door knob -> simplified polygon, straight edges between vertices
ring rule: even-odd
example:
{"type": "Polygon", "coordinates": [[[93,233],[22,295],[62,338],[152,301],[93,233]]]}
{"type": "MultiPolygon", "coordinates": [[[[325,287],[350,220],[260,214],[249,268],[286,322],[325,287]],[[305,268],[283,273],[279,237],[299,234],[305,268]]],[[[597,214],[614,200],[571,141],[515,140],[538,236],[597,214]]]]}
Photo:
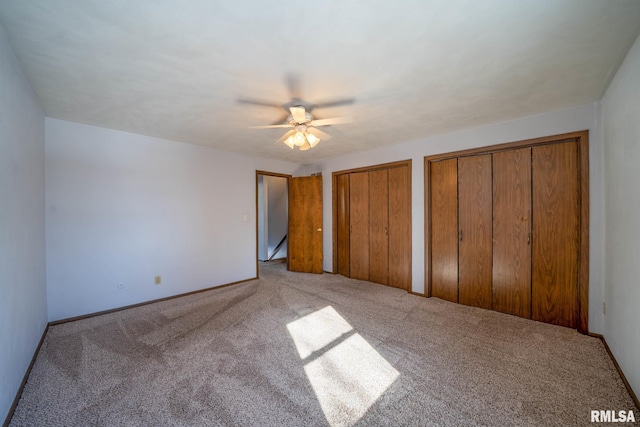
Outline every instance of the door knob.
{"type": "Polygon", "coordinates": [[[320,232],[322,231],[322,228],[318,228],[317,231],[320,232]]]}

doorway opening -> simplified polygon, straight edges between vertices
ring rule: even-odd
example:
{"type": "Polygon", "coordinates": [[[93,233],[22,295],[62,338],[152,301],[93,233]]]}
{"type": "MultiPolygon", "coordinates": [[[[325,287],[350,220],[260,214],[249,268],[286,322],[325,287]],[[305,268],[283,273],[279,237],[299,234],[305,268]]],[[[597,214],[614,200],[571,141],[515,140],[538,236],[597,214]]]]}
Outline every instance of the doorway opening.
{"type": "Polygon", "coordinates": [[[289,181],[290,175],[261,171],[256,171],[256,213],[257,249],[256,254],[257,264],[256,273],[259,278],[259,263],[274,261],[288,261],[288,215],[289,181]]]}

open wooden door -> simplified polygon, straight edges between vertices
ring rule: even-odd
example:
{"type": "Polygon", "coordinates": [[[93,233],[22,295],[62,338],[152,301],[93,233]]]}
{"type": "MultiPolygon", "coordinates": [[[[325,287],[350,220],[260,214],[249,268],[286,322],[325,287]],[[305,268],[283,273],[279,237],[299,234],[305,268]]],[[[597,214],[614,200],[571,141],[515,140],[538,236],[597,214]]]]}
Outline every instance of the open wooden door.
{"type": "Polygon", "coordinates": [[[288,251],[289,257],[288,270],[296,272],[323,273],[323,253],[322,244],[323,240],[322,227],[322,176],[317,176],[291,178],[289,185],[289,229],[288,233],[289,245],[288,251]]]}

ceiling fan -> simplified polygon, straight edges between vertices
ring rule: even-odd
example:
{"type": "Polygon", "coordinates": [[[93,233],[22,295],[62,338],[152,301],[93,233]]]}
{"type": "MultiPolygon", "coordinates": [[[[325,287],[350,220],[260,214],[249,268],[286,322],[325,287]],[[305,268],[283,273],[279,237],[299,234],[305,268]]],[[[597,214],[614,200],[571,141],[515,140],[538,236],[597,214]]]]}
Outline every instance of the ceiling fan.
{"type": "Polygon", "coordinates": [[[322,126],[327,126],[345,123],[350,123],[354,120],[348,117],[338,117],[323,119],[314,119],[310,112],[306,110],[304,106],[300,105],[289,106],[290,113],[285,120],[286,123],[262,126],[251,126],[252,129],[287,128],[292,128],[282,136],[278,141],[284,143],[293,150],[296,146],[302,151],[312,148],[318,144],[321,139],[328,139],[332,136],[316,128],[322,126]]]}

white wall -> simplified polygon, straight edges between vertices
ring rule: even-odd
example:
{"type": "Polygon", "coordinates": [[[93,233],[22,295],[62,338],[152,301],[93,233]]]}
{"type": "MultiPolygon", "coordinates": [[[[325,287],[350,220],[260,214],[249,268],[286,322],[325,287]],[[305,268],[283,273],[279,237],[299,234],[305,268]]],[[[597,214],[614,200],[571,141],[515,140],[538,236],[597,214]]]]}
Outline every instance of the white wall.
{"type": "Polygon", "coordinates": [[[638,179],[640,163],[640,37],[635,43],[608,89],[602,101],[604,136],[606,208],[605,214],[606,250],[605,300],[607,308],[605,319],[604,336],[611,350],[636,394],[640,395],[640,202],[640,188],[638,179]]]}
{"type": "Polygon", "coordinates": [[[590,130],[590,212],[591,216],[590,237],[590,283],[589,328],[591,332],[601,333],[603,329],[602,305],[603,297],[604,268],[603,193],[603,171],[602,140],[598,117],[599,107],[597,103],[501,123],[489,126],[439,136],[327,160],[319,163],[301,167],[296,170],[296,175],[304,175],[321,171],[323,175],[324,221],[324,269],[332,272],[332,189],[331,172],[407,159],[412,159],[412,271],[413,292],[424,293],[424,193],[423,160],[424,156],[455,151],[583,130],[590,130]]]}
{"type": "Polygon", "coordinates": [[[246,156],[203,147],[46,118],[46,204],[47,270],[49,317],[51,321],[127,305],[256,277],[256,196],[255,173],[257,169],[291,174],[295,164],[246,156]],[[154,285],[155,275],[162,275],[162,285],[154,285]]]}
{"type": "Polygon", "coordinates": [[[47,323],[45,256],[45,180],[44,141],[45,137],[43,112],[8,42],[4,28],[0,25],[0,421],[4,420],[13,401],[47,323]]]}

